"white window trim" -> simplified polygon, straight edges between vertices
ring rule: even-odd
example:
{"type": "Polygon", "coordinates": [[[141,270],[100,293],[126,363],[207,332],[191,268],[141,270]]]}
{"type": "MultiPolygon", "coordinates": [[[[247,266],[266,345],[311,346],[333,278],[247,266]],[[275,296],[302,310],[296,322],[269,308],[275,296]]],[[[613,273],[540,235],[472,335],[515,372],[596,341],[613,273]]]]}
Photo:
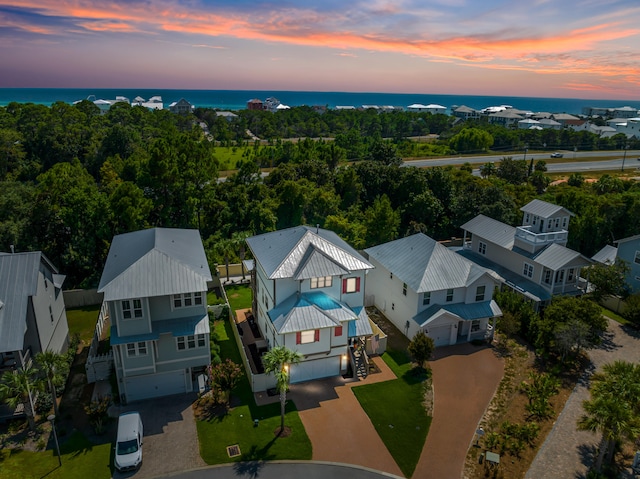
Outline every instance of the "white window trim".
{"type": "Polygon", "coordinates": [[[204,334],[195,334],[193,335],[179,336],[175,338],[176,350],[179,352],[192,350],[205,348],[207,346],[206,335],[204,334]],[[193,347],[189,346],[189,338],[193,338],[194,345],[193,347]],[[180,344],[185,345],[181,350],[180,344]],[[204,344],[199,345],[201,341],[204,344]]]}
{"type": "Polygon", "coordinates": [[[636,264],[640,264],[640,251],[637,250],[635,253],[634,258],[634,263],[636,264]]]}
{"type": "Polygon", "coordinates": [[[357,278],[355,277],[348,277],[350,278],[346,278],[346,284],[345,293],[353,293],[358,292],[357,289],[357,278]]]}
{"type": "Polygon", "coordinates": [[[146,341],[137,341],[139,342],[129,343],[125,344],[126,356],[129,358],[147,356],[148,354],[148,347],[146,341]],[[133,345],[133,349],[128,348],[131,345],[133,345]],[[141,351],[144,350],[144,352],[141,351]]]}
{"type": "Polygon", "coordinates": [[[431,293],[430,291],[428,292],[423,292],[423,296],[422,303],[424,305],[429,305],[431,301],[431,293]]]}
{"type": "Polygon", "coordinates": [[[306,331],[301,331],[300,338],[300,344],[308,344],[316,342],[315,339],[316,331],[314,330],[308,330],[306,331]]]}
{"type": "Polygon", "coordinates": [[[470,328],[471,333],[477,332],[480,331],[480,320],[472,320],[470,328]]]}
{"type": "Polygon", "coordinates": [[[476,291],[475,300],[477,302],[484,301],[486,296],[486,285],[480,285],[476,287],[476,291]],[[480,299],[479,298],[480,294],[480,290],[482,287],[482,295],[480,299]]]}
{"type": "Polygon", "coordinates": [[[524,262],[523,273],[524,277],[532,278],[534,274],[534,267],[531,263],[524,262]]]}
{"type": "Polygon", "coordinates": [[[316,277],[310,278],[310,289],[314,289],[327,288],[332,287],[333,281],[333,276],[324,276],[322,277],[316,277]]]}
{"type": "Polygon", "coordinates": [[[122,319],[126,321],[142,319],[144,318],[144,308],[143,303],[141,298],[134,298],[130,299],[120,300],[120,312],[122,319]],[[125,302],[129,303],[129,308],[125,309],[124,304],[125,302]],[[129,311],[130,317],[125,317],[125,311],[129,311]],[[134,305],[137,300],[139,303],[139,308],[134,305]],[[141,311],[139,316],[136,315],[136,311],[141,311]]]}
{"type": "Polygon", "coordinates": [[[478,246],[478,252],[483,255],[486,255],[486,252],[487,244],[481,241],[479,241],[478,246]]]}
{"type": "Polygon", "coordinates": [[[188,308],[196,307],[200,307],[203,305],[205,296],[202,292],[198,291],[198,292],[175,294],[171,295],[170,299],[171,305],[172,310],[188,308]],[[180,303],[177,307],[175,303],[177,299],[180,303]],[[192,304],[186,305],[187,300],[192,304]]]}
{"type": "Polygon", "coordinates": [[[453,302],[454,293],[454,289],[448,289],[446,293],[445,301],[448,302],[453,302]],[[448,293],[451,292],[451,294],[448,293]]]}

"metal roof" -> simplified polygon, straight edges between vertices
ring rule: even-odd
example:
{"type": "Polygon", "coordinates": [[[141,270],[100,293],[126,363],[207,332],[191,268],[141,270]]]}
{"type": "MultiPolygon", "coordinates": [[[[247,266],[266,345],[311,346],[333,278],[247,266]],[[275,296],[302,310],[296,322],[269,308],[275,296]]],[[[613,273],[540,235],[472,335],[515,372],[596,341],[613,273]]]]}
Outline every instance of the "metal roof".
{"type": "Polygon", "coordinates": [[[41,263],[52,272],[52,278],[55,274],[58,283],[60,279],[57,271],[45,256],[39,252],[7,253],[0,253],[0,352],[5,352],[22,350],[24,346],[24,337],[27,330],[27,312],[30,297],[37,294],[38,280],[41,263]]]}
{"type": "Polygon", "coordinates": [[[263,268],[269,279],[292,278],[299,279],[348,273],[354,271],[371,269],[372,265],[347,243],[332,231],[304,226],[300,226],[254,236],[247,239],[247,243],[252,252],[255,259],[263,268]]]}
{"type": "Polygon", "coordinates": [[[135,335],[118,336],[116,326],[111,326],[110,343],[112,345],[124,344],[142,341],[158,340],[161,334],[170,333],[175,337],[203,334],[209,334],[210,330],[208,314],[160,321],[152,321],[152,332],[135,335]]]}
{"type": "Polygon", "coordinates": [[[358,315],[356,321],[349,321],[348,332],[348,338],[356,337],[369,336],[373,335],[373,330],[365,307],[360,306],[353,308],[354,312],[358,315]]]}
{"type": "Polygon", "coordinates": [[[461,226],[462,229],[470,232],[470,233],[507,249],[511,249],[513,247],[516,228],[481,214],[461,226]]]}
{"type": "Polygon", "coordinates": [[[474,303],[460,303],[441,305],[436,304],[417,314],[412,319],[421,326],[424,326],[440,315],[441,312],[445,311],[452,314],[460,319],[469,321],[484,318],[488,318],[498,316],[502,316],[502,311],[494,300],[474,303]]]}
{"type": "Polygon", "coordinates": [[[581,259],[580,263],[586,266],[592,263],[592,261],[575,251],[558,244],[554,243],[545,248],[532,258],[537,263],[552,270],[556,270],[577,259],[581,259]]]}
{"type": "Polygon", "coordinates": [[[572,212],[563,207],[537,199],[534,199],[526,205],[519,209],[522,211],[537,216],[544,218],[548,218],[562,211],[571,216],[576,216],[572,212]]]}
{"type": "Polygon", "coordinates": [[[640,235],[635,235],[630,237],[624,238],[616,241],[614,242],[618,244],[623,243],[640,239],[640,235]]]}
{"type": "Polygon", "coordinates": [[[592,256],[591,260],[602,264],[610,265],[614,263],[616,259],[617,255],[617,248],[611,245],[605,245],[602,249],[593,256],[592,256]]]}
{"type": "Polygon", "coordinates": [[[163,228],[154,228],[115,236],[111,245],[97,292],[104,292],[104,301],[159,296],[207,290],[207,282],[212,279],[206,256],[198,230],[163,228]]]}
{"type": "Polygon", "coordinates": [[[408,285],[410,289],[419,293],[427,291],[436,291],[467,286],[488,272],[470,261],[464,258],[422,233],[412,235],[364,250],[370,257],[377,261],[386,269],[408,285]]]}
{"type": "Polygon", "coordinates": [[[342,322],[356,320],[358,315],[346,304],[335,299],[322,292],[314,292],[312,293],[294,293],[284,301],[268,312],[270,318],[277,332],[281,334],[340,326],[342,322]]]}

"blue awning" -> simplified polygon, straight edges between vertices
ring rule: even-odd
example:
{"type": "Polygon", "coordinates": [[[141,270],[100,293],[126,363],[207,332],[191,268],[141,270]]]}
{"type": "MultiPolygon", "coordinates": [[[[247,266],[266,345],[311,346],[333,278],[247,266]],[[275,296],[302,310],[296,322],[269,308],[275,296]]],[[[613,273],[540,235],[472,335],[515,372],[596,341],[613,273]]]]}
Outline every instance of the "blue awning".
{"type": "Polygon", "coordinates": [[[207,314],[189,317],[167,320],[152,321],[153,332],[134,335],[118,336],[116,326],[111,326],[111,332],[110,345],[116,345],[137,342],[158,340],[160,335],[170,333],[174,337],[202,334],[209,334],[210,330],[208,318],[207,314]]]}
{"type": "Polygon", "coordinates": [[[111,326],[110,343],[113,347],[113,345],[117,345],[138,342],[158,340],[159,334],[156,332],[134,335],[129,335],[121,337],[117,335],[117,329],[115,326],[111,326]]]}

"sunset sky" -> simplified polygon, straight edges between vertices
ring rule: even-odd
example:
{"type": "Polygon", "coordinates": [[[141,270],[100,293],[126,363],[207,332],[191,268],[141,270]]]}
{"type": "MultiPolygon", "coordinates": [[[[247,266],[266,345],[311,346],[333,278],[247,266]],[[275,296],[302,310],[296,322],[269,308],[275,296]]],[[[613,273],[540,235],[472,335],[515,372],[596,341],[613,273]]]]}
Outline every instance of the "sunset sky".
{"type": "Polygon", "coordinates": [[[636,0],[283,0],[260,1],[244,0],[36,0],[0,0],[0,87],[235,89],[379,92],[593,98],[640,100],[640,1],[636,0]]]}

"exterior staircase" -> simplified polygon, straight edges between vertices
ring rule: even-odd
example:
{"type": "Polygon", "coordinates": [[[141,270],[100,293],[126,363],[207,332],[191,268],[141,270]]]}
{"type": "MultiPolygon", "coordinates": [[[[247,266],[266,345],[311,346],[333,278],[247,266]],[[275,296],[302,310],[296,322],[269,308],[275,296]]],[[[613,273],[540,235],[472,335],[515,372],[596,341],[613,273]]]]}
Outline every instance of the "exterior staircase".
{"type": "Polygon", "coordinates": [[[368,374],[368,366],[369,360],[366,353],[364,349],[364,342],[360,341],[357,346],[358,347],[351,350],[352,357],[354,368],[354,376],[360,379],[365,379],[368,374]]]}

